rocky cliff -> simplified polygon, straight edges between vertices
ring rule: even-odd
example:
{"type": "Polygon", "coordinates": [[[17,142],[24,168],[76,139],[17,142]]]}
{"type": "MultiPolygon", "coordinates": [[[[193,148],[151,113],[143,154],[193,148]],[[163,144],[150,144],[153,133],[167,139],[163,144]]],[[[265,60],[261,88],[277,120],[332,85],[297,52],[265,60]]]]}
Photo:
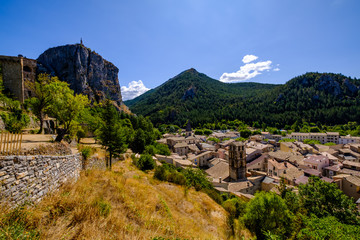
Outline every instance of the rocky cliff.
{"type": "Polygon", "coordinates": [[[115,102],[118,106],[122,106],[122,99],[118,77],[118,68],[110,62],[105,60],[98,54],[81,44],[76,44],[72,45],[68,45],[51,48],[42,53],[37,60],[38,62],[38,68],[40,72],[46,72],[59,77],[60,80],[70,83],[70,88],[77,93],[81,93],[87,95],[92,102],[98,102],[106,98],[109,98],[115,102]]]}

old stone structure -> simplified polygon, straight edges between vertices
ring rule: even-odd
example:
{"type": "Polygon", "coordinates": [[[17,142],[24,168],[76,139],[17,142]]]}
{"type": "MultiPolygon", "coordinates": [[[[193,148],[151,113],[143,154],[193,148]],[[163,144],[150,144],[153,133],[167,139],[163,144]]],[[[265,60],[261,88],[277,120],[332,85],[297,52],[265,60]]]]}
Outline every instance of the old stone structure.
{"type": "Polygon", "coordinates": [[[229,147],[229,175],[231,180],[233,181],[246,180],[246,157],[245,144],[242,142],[232,142],[229,147]]]}
{"type": "Polygon", "coordinates": [[[26,200],[33,201],[38,201],[47,193],[59,187],[63,183],[68,180],[78,179],[82,166],[82,162],[79,155],[75,154],[76,155],[58,156],[12,156],[0,157],[0,202],[6,202],[13,206],[20,204],[26,200]]]}
{"type": "Polygon", "coordinates": [[[37,61],[33,59],[24,58],[21,54],[17,57],[7,56],[0,56],[0,66],[1,70],[0,74],[2,75],[3,80],[3,84],[6,92],[13,94],[15,98],[22,102],[28,97],[31,96],[31,92],[27,88],[27,82],[34,82],[36,77],[37,61]]]}

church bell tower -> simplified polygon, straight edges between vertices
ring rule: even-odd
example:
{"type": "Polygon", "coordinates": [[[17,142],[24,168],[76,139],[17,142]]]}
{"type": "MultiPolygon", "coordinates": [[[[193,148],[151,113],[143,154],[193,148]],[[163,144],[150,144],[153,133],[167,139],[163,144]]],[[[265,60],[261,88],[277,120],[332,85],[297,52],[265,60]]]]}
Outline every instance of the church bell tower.
{"type": "Polygon", "coordinates": [[[229,171],[230,179],[233,181],[239,181],[246,180],[246,157],[245,144],[242,142],[234,142],[230,144],[229,153],[229,171]]]}

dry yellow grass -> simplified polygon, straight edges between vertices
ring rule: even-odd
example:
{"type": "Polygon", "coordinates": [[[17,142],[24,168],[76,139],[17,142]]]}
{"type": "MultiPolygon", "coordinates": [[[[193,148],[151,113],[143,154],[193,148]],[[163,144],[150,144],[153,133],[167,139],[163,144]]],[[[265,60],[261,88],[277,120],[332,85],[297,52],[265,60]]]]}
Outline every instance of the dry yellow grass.
{"type": "Polygon", "coordinates": [[[155,180],[152,177],[152,173],[143,173],[132,166],[129,159],[114,165],[112,172],[95,170],[83,172],[80,179],[76,183],[63,186],[59,191],[52,195],[47,197],[32,210],[32,220],[40,232],[41,239],[151,239],[157,236],[173,239],[177,238],[184,239],[227,239],[229,230],[226,224],[227,212],[204,193],[191,190],[185,192],[183,187],[155,180]]]}

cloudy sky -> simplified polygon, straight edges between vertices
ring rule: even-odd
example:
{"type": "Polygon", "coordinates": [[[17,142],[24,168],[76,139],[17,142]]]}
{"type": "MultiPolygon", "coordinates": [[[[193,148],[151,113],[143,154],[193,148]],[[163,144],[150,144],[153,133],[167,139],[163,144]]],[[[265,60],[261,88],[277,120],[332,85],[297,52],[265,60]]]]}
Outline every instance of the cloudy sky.
{"type": "Polygon", "coordinates": [[[124,99],[129,99],[161,84],[170,78],[185,70],[193,67],[211,77],[227,83],[250,81],[266,83],[283,83],[296,76],[312,71],[341,73],[348,76],[360,78],[360,33],[359,29],[360,17],[360,0],[229,0],[225,1],[213,0],[101,0],[40,0],[2,0],[0,6],[1,37],[0,42],[0,55],[16,56],[20,53],[30,58],[37,58],[42,52],[51,47],[79,42],[82,36],[85,45],[100,54],[119,68],[119,79],[124,99]]]}

